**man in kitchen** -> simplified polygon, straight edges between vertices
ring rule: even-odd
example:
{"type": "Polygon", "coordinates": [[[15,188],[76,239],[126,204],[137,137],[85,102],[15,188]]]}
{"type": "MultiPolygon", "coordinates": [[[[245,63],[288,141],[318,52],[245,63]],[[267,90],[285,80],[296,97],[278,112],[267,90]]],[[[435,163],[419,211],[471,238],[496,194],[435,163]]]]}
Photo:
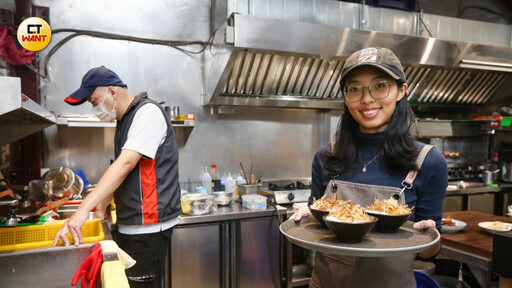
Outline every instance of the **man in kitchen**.
{"type": "Polygon", "coordinates": [[[133,97],[128,91],[126,86],[116,73],[102,66],[89,70],[83,78],[80,88],[64,100],[71,105],[78,105],[88,101],[92,104],[92,112],[103,121],[110,122],[117,120],[115,136],[115,161],[105,172],[95,188],[84,200],[75,214],[64,225],[55,237],[54,247],[61,238],[65,245],[70,245],[65,235],[70,232],[76,245],[82,242],[81,228],[93,208],[97,208],[96,217],[102,218],[106,207],[113,197],[116,204],[117,220],[119,236],[114,239],[121,248],[138,262],[133,266],[125,271],[131,287],[161,287],[165,256],[174,225],[178,224],[178,217],[181,213],[178,168],[178,151],[174,134],[170,120],[162,107],[148,97],[145,91],[133,97]]]}

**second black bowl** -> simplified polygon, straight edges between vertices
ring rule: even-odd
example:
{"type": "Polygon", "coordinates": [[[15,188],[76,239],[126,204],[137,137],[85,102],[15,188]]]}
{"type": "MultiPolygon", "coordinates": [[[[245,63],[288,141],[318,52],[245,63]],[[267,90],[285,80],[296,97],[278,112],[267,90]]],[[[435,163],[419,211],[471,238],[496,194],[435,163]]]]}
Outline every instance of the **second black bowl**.
{"type": "Polygon", "coordinates": [[[351,243],[357,243],[361,242],[365,235],[378,223],[378,219],[371,216],[371,222],[358,222],[354,223],[334,221],[325,218],[328,216],[324,216],[323,219],[325,223],[328,227],[337,237],[340,242],[351,243]]]}
{"type": "Polygon", "coordinates": [[[329,214],[329,211],[324,211],[315,209],[310,207],[310,210],[313,215],[321,224],[324,228],[328,228],[325,223],[323,219],[323,217],[329,214]]]}
{"type": "Polygon", "coordinates": [[[376,230],[383,233],[393,233],[397,232],[400,227],[408,220],[411,214],[401,215],[397,215],[387,214],[366,210],[365,212],[369,215],[373,216],[378,218],[378,222],[375,227],[376,230]]]}

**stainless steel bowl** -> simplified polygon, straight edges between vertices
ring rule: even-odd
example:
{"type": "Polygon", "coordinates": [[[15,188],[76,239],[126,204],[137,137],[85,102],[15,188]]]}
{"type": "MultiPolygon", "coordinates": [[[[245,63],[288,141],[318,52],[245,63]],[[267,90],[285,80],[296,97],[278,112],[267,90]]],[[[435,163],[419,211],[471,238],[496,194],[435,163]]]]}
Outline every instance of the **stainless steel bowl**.
{"type": "Polygon", "coordinates": [[[215,198],[224,197],[234,198],[233,197],[234,193],[232,192],[220,191],[215,192],[211,193],[213,194],[215,198]]]}
{"type": "Polygon", "coordinates": [[[67,219],[74,215],[78,209],[79,205],[64,205],[57,208],[57,212],[59,215],[59,219],[67,219]]]}
{"type": "Polygon", "coordinates": [[[216,205],[224,206],[229,205],[231,201],[233,198],[234,193],[233,192],[219,191],[217,192],[213,192],[214,198],[215,196],[215,202],[218,204],[216,205]]]}
{"type": "Polygon", "coordinates": [[[217,204],[217,205],[224,206],[229,205],[232,199],[231,197],[217,197],[216,196],[215,201],[217,204]]]}
{"type": "Polygon", "coordinates": [[[85,199],[88,195],[89,194],[94,190],[97,184],[92,184],[90,183],[86,185],[83,190],[82,194],[82,198],[85,199]]]}
{"type": "Polygon", "coordinates": [[[81,194],[83,187],[83,180],[78,176],[70,169],[65,167],[61,167],[57,168],[51,169],[43,175],[43,181],[53,181],[53,188],[51,192],[51,198],[56,199],[62,199],[67,197],[71,200],[76,199],[81,194]]]}

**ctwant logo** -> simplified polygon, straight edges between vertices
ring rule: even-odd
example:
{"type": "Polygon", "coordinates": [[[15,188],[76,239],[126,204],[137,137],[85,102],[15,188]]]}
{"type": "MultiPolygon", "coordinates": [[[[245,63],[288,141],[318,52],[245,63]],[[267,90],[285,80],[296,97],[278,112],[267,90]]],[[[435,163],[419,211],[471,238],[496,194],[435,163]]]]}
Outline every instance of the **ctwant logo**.
{"type": "Polygon", "coordinates": [[[18,41],[20,42],[21,46],[28,50],[33,51],[39,51],[45,48],[49,43],[51,39],[51,31],[50,27],[46,21],[40,18],[36,17],[31,17],[26,19],[19,25],[17,33],[18,41]]]}

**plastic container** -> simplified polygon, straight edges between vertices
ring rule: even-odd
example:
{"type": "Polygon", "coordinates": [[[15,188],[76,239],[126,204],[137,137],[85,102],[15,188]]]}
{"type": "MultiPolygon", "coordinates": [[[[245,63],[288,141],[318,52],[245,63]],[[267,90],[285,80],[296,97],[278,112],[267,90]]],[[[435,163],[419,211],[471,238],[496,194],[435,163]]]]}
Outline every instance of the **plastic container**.
{"type": "MultiPolygon", "coordinates": [[[[48,224],[27,226],[11,228],[0,228],[0,253],[39,248],[52,246],[55,237],[58,232],[65,222],[65,220],[57,220],[48,224]]],[[[100,218],[92,220],[87,220],[81,228],[83,243],[92,243],[100,241],[104,239],[104,234],[100,218]]],[[[65,236],[68,238],[70,244],[74,244],[73,237],[69,233],[65,236]]],[[[58,245],[63,245],[62,240],[59,240],[58,245]]]]}
{"type": "Polygon", "coordinates": [[[208,188],[201,186],[199,186],[195,188],[196,193],[204,194],[208,194],[207,189],[208,188]]]}
{"type": "Polygon", "coordinates": [[[81,170],[75,170],[74,173],[82,179],[83,183],[83,185],[84,187],[89,184],[89,182],[85,176],[83,171],[81,170]]]}
{"type": "Polygon", "coordinates": [[[242,177],[243,173],[244,172],[240,171],[238,176],[235,181],[236,185],[237,185],[235,191],[235,199],[240,195],[239,190],[239,186],[242,185],[246,184],[246,182],[243,176],[242,177]]]}
{"type": "Polygon", "coordinates": [[[241,198],[243,195],[258,194],[259,194],[260,190],[261,184],[253,184],[249,185],[245,184],[243,185],[239,185],[238,188],[239,194],[241,198]]]}
{"type": "Polygon", "coordinates": [[[216,164],[212,164],[211,167],[211,188],[211,192],[218,191],[220,191],[221,190],[219,186],[220,186],[220,181],[216,181],[218,180],[217,175],[217,166],[216,164]]]}
{"type": "Polygon", "coordinates": [[[216,211],[216,204],[213,195],[208,195],[193,193],[188,194],[181,197],[181,206],[183,214],[190,215],[202,215],[211,213],[216,211]]]}
{"type": "Polygon", "coordinates": [[[236,193],[237,184],[236,186],[236,180],[232,178],[231,173],[228,173],[228,176],[225,181],[225,191],[229,193],[233,193],[234,196],[236,193]]]}
{"type": "Polygon", "coordinates": [[[208,172],[208,167],[205,166],[205,170],[203,175],[201,179],[202,185],[202,186],[206,188],[208,194],[211,194],[212,192],[212,178],[208,172]]]}
{"type": "Polygon", "coordinates": [[[242,199],[243,207],[253,210],[265,210],[267,207],[267,197],[259,195],[250,194],[248,195],[241,195],[242,199]]]}
{"type": "Polygon", "coordinates": [[[216,164],[212,164],[211,167],[211,175],[212,179],[217,179],[217,166],[216,164]]]}
{"type": "Polygon", "coordinates": [[[512,123],[512,117],[508,116],[503,116],[501,123],[501,126],[504,127],[510,127],[512,123]]]}
{"type": "Polygon", "coordinates": [[[433,279],[428,275],[422,272],[418,271],[414,271],[414,275],[416,282],[417,288],[440,288],[439,284],[433,279]]]}

